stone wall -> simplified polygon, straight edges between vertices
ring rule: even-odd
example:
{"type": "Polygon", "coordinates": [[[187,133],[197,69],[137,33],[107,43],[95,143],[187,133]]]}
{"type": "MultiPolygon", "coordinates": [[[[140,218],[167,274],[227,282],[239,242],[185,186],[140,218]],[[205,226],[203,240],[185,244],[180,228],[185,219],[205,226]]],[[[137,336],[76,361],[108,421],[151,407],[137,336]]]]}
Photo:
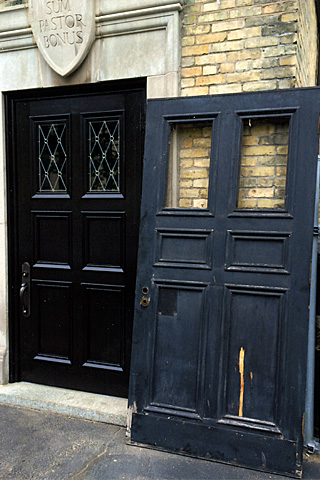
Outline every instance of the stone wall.
{"type": "Polygon", "coordinates": [[[0,10],[8,7],[20,5],[24,4],[28,4],[27,3],[28,0],[0,0],[0,10]]]}

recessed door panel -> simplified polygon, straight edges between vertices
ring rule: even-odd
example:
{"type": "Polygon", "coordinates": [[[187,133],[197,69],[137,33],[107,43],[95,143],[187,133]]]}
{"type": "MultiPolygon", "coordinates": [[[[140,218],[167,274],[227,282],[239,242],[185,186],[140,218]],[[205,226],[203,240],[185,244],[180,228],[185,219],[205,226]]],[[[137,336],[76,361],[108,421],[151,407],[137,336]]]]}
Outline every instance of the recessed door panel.
{"type": "Polygon", "coordinates": [[[87,340],[86,349],[86,361],[84,365],[99,368],[122,371],[124,367],[124,352],[125,340],[124,336],[125,332],[124,317],[123,313],[125,300],[124,293],[124,289],[122,286],[100,285],[88,284],[90,285],[83,285],[87,299],[86,330],[86,336],[87,340]]]}
{"type": "Polygon", "coordinates": [[[37,322],[36,330],[38,333],[38,347],[35,359],[44,361],[72,363],[72,314],[73,310],[72,301],[72,285],[66,282],[62,283],[58,282],[40,282],[34,279],[33,284],[33,300],[37,322]]]}

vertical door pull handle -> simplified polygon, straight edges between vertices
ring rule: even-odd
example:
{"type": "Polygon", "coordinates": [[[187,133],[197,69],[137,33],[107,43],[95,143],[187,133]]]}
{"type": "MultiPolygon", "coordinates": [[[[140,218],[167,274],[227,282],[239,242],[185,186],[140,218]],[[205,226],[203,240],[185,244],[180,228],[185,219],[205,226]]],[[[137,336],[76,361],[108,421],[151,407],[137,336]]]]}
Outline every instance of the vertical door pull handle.
{"type": "Polygon", "coordinates": [[[31,287],[30,278],[30,266],[28,262],[24,262],[22,266],[22,277],[20,289],[20,301],[22,313],[24,317],[29,317],[30,315],[30,285],[31,287]]]}

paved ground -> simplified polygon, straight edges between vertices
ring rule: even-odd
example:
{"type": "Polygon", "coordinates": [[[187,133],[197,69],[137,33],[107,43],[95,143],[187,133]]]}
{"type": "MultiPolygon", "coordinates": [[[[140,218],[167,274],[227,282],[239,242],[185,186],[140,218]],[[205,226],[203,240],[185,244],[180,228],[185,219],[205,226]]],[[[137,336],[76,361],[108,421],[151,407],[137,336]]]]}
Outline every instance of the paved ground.
{"type": "MultiPolygon", "coordinates": [[[[39,412],[23,408],[0,405],[0,480],[63,480],[68,479],[79,480],[83,479],[98,480],[179,480],[228,480],[232,479],[259,480],[280,480],[286,477],[267,474],[221,464],[127,445],[124,428],[85,420],[71,418],[56,414],[39,412]]],[[[320,479],[320,456],[313,456],[306,460],[304,479],[320,479]]]]}

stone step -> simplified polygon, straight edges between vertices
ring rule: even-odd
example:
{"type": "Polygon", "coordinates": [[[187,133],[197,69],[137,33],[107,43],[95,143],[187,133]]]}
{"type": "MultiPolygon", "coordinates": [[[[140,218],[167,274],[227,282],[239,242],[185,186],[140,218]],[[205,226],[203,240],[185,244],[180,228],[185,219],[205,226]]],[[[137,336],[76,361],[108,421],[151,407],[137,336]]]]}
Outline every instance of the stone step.
{"type": "Polygon", "coordinates": [[[61,414],[66,416],[79,418],[112,424],[122,426],[126,426],[127,416],[127,399],[71,390],[60,388],[29,383],[25,382],[14,383],[0,386],[0,404],[12,405],[61,414]]]}

